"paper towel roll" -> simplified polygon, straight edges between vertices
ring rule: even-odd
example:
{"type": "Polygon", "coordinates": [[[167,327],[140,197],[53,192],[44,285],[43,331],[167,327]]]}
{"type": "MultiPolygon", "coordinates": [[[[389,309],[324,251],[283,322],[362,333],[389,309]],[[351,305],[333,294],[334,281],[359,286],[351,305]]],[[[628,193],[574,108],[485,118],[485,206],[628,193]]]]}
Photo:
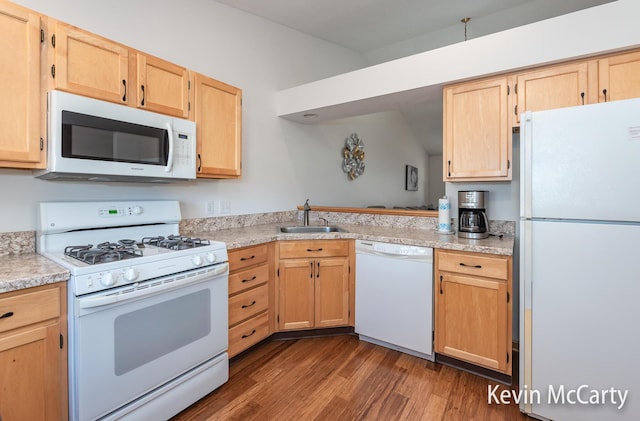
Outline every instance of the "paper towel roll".
{"type": "Polygon", "coordinates": [[[438,214],[438,223],[439,221],[438,230],[439,232],[443,232],[450,233],[451,231],[450,200],[445,196],[439,199],[438,214]]]}

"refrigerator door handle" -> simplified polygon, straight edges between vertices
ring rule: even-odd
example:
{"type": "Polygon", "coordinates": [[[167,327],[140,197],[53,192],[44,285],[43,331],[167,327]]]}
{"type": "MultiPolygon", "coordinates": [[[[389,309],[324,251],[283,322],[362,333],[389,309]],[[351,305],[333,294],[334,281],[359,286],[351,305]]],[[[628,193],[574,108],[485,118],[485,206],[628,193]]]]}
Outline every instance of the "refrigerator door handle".
{"type": "Polygon", "coordinates": [[[531,219],[532,215],[531,195],[532,185],[532,163],[531,159],[532,155],[532,138],[533,134],[532,119],[532,113],[528,111],[523,114],[522,118],[520,144],[520,180],[521,184],[520,193],[520,217],[526,219],[531,219]]]}
{"type": "MultiPolygon", "coordinates": [[[[532,282],[532,225],[532,221],[528,220],[520,220],[520,258],[519,279],[520,289],[519,306],[520,310],[519,331],[520,346],[521,346],[519,373],[520,377],[520,390],[531,390],[532,386],[532,282]]],[[[532,403],[524,400],[520,404],[521,411],[528,413],[532,413],[532,403]]]]}

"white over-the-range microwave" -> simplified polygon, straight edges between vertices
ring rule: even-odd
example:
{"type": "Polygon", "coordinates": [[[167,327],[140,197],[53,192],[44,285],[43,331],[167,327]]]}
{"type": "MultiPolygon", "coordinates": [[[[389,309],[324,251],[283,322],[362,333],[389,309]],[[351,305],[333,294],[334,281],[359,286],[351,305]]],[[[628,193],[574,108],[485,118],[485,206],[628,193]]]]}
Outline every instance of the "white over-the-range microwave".
{"type": "Polygon", "coordinates": [[[34,176],[41,179],[56,180],[166,182],[195,179],[196,131],[195,122],[135,108],[59,91],[49,91],[47,97],[47,135],[48,145],[46,170],[34,170],[34,176]]]}

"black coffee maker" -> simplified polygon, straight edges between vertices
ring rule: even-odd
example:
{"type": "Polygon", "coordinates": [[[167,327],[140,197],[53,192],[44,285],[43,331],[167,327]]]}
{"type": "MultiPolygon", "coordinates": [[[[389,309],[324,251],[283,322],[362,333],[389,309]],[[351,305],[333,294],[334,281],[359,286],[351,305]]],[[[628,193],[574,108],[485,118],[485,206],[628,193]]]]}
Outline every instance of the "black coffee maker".
{"type": "Polygon", "coordinates": [[[459,215],[458,226],[458,236],[463,238],[478,239],[483,239],[489,237],[488,222],[485,207],[485,195],[489,192],[485,191],[458,191],[458,211],[459,215]]]}

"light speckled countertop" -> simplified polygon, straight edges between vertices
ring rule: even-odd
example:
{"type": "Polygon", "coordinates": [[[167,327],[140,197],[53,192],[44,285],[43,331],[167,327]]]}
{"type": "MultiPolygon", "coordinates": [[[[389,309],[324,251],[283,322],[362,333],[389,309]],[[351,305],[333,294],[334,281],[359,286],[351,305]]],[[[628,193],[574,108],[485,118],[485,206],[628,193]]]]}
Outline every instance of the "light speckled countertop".
{"type": "Polygon", "coordinates": [[[514,247],[514,237],[510,235],[505,235],[501,238],[493,236],[483,240],[475,240],[460,238],[455,234],[449,235],[437,233],[434,229],[424,228],[411,228],[380,226],[373,226],[350,224],[334,224],[347,231],[335,233],[311,233],[297,234],[281,233],[278,227],[301,225],[296,220],[288,223],[282,223],[257,225],[240,228],[223,229],[214,231],[206,231],[190,230],[183,234],[212,240],[226,242],[228,249],[232,249],[279,240],[324,239],[359,239],[455,250],[512,256],[514,247]]]}
{"type": "Polygon", "coordinates": [[[18,290],[37,286],[65,281],[69,280],[69,271],[48,259],[36,253],[25,253],[27,254],[8,255],[0,256],[0,293],[18,290]]]}

